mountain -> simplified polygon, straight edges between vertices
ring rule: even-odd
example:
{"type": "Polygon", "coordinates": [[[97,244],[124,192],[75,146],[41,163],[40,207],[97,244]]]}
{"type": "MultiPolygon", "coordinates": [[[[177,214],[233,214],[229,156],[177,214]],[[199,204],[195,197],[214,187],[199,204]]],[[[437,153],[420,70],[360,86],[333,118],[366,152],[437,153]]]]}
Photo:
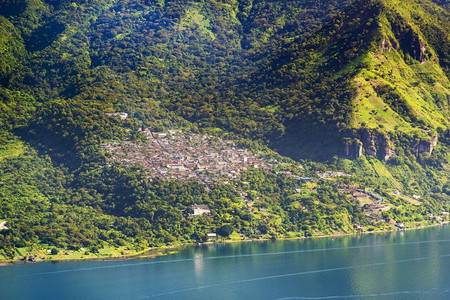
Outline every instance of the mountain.
{"type": "Polygon", "coordinates": [[[50,247],[64,248],[72,256],[81,246],[98,255],[133,253],[149,247],[205,240],[208,232],[219,232],[230,238],[295,237],[354,232],[355,223],[368,230],[393,228],[396,220],[412,226],[435,223],[433,216],[449,210],[449,80],[450,18],[446,1],[412,0],[311,1],[241,0],[202,1],[172,0],[86,0],[64,1],[0,0],[0,221],[6,221],[8,229],[0,231],[0,258],[11,258],[50,247]],[[195,217],[195,205],[206,205],[208,213],[195,217]]]}

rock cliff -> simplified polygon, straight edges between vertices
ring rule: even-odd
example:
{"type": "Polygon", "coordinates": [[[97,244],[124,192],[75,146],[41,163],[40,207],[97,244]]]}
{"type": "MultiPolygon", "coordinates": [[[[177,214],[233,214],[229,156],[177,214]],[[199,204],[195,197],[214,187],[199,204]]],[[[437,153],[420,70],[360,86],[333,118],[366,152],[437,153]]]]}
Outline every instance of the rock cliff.
{"type": "Polygon", "coordinates": [[[415,151],[416,155],[420,154],[425,152],[430,154],[431,155],[434,149],[438,142],[438,136],[436,135],[429,140],[421,140],[416,147],[415,151]]]}
{"type": "MultiPolygon", "coordinates": [[[[371,129],[364,128],[360,130],[354,138],[350,139],[346,142],[344,151],[346,156],[353,158],[358,158],[366,154],[387,162],[391,157],[397,155],[391,139],[387,134],[371,129]]],[[[427,153],[431,155],[438,142],[438,136],[437,134],[428,140],[423,139],[418,142],[412,143],[410,147],[416,155],[423,153],[427,153]]]]}

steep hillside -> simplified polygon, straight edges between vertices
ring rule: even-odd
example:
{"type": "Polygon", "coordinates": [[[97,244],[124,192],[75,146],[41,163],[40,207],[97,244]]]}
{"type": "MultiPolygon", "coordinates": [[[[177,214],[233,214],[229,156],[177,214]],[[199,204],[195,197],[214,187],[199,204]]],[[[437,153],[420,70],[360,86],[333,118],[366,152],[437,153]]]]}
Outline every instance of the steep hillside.
{"type": "MultiPolygon", "coordinates": [[[[439,20],[417,6],[408,10],[396,3],[389,2],[380,17],[380,25],[379,34],[372,49],[364,58],[366,67],[353,79],[358,91],[355,101],[356,108],[351,123],[351,127],[373,129],[381,133],[386,133],[391,136],[396,134],[403,133],[420,141],[411,142],[411,149],[417,153],[422,152],[431,153],[439,137],[445,140],[445,131],[448,126],[448,116],[450,93],[450,83],[445,72],[448,68],[446,60],[447,56],[435,51],[432,44],[438,35],[441,44],[447,49],[450,38],[444,29],[449,23],[444,23],[443,27],[435,26],[434,32],[423,32],[430,23],[440,24],[439,20]],[[408,21],[418,19],[416,22],[408,21]],[[411,11],[415,13],[413,17],[411,11]]],[[[392,150],[384,151],[380,158],[386,160],[396,152],[392,150]]],[[[366,143],[365,147],[371,147],[366,143]]]]}
{"type": "Polygon", "coordinates": [[[64,1],[42,0],[0,0],[0,219],[9,229],[0,231],[0,261],[37,252],[45,259],[48,247],[63,248],[72,258],[130,254],[155,246],[205,241],[209,232],[218,232],[225,239],[300,237],[356,232],[355,223],[367,231],[394,228],[397,220],[411,227],[438,222],[432,217],[450,209],[449,159],[449,11],[444,2],[423,0],[392,1],[382,0],[289,1],[267,0],[205,1],[169,0],[86,0],[64,1]],[[206,213],[195,215],[198,206],[206,213]]]}
{"type": "MultiPolygon", "coordinates": [[[[254,76],[251,84],[256,85],[252,99],[267,99],[267,94],[271,95],[270,102],[259,104],[277,107],[287,131],[274,146],[292,156],[308,157],[311,153],[327,155],[342,154],[345,148],[347,155],[360,156],[362,150],[358,145],[367,133],[380,137],[386,145],[394,142],[388,137],[390,133],[403,134],[433,145],[438,131],[444,140],[448,123],[449,81],[446,75],[449,37],[447,29],[449,23],[445,12],[441,11],[444,17],[438,18],[431,14],[428,6],[422,7],[412,1],[399,3],[370,1],[357,1],[311,36],[293,42],[278,55],[269,59],[254,76]],[[342,143],[342,136],[360,139],[351,147],[358,150],[350,151],[342,143]],[[441,42],[438,51],[433,48],[438,38],[441,42]],[[330,144],[323,141],[324,133],[330,144]],[[356,134],[348,130],[357,130],[356,134]],[[434,30],[429,30],[432,23],[434,30]]],[[[368,154],[373,153],[386,161],[393,153],[378,155],[368,148],[379,146],[362,141],[368,154]]],[[[421,152],[416,144],[413,151],[421,152]]]]}

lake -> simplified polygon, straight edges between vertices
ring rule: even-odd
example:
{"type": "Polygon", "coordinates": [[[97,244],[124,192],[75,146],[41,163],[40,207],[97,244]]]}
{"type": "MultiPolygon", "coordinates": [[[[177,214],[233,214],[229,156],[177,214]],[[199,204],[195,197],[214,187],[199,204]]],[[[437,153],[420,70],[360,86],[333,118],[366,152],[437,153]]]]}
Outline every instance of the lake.
{"type": "Polygon", "coordinates": [[[176,254],[152,259],[140,259],[125,261],[86,261],[31,263],[0,267],[0,299],[362,299],[450,299],[450,225],[419,230],[337,238],[312,239],[293,241],[255,242],[200,246],[188,248],[176,254]]]}

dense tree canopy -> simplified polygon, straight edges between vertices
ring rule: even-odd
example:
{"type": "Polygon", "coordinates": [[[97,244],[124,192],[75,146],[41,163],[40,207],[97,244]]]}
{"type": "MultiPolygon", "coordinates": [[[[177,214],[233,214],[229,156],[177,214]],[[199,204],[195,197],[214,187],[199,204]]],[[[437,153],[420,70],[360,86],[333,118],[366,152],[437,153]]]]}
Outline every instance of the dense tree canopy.
{"type": "Polygon", "coordinates": [[[6,220],[9,229],[0,231],[0,258],[17,256],[21,248],[46,247],[53,250],[76,250],[83,247],[96,254],[106,246],[139,249],[162,245],[203,241],[208,233],[217,233],[224,238],[303,237],[326,234],[354,232],[354,223],[373,228],[389,228],[389,221],[432,223],[431,215],[447,209],[449,197],[448,169],[449,47],[449,11],[445,1],[413,0],[402,1],[372,0],[295,1],[261,0],[214,1],[92,0],[54,1],[0,0],[0,221],[6,220]],[[102,145],[122,142],[146,143],[144,129],[164,133],[174,129],[232,139],[276,165],[271,169],[247,168],[239,180],[207,185],[200,181],[188,182],[152,177],[142,166],[107,160],[113,155],[102,150],[102,145]],[[357,198],[356,188],[362,193],[367,190],[381,196],[391,208],[373,218],[366,216],[374,213],[357,198]],[[209,206],[210,214],[192,216],[192,207],[197,204],[209,206]],[[341,171],[353,176],[324,176],[328,171],[341,171]],[[427,147],[437,135],[439,142],[431,151],[427,147]],[[419,206],[410,196],[421,196],[419,206]],[[392,148],[395,153],[392,157],[384,155],[392,148]],[[126,118],[117,117],[116,113],[126,113],[126,118]]]}

